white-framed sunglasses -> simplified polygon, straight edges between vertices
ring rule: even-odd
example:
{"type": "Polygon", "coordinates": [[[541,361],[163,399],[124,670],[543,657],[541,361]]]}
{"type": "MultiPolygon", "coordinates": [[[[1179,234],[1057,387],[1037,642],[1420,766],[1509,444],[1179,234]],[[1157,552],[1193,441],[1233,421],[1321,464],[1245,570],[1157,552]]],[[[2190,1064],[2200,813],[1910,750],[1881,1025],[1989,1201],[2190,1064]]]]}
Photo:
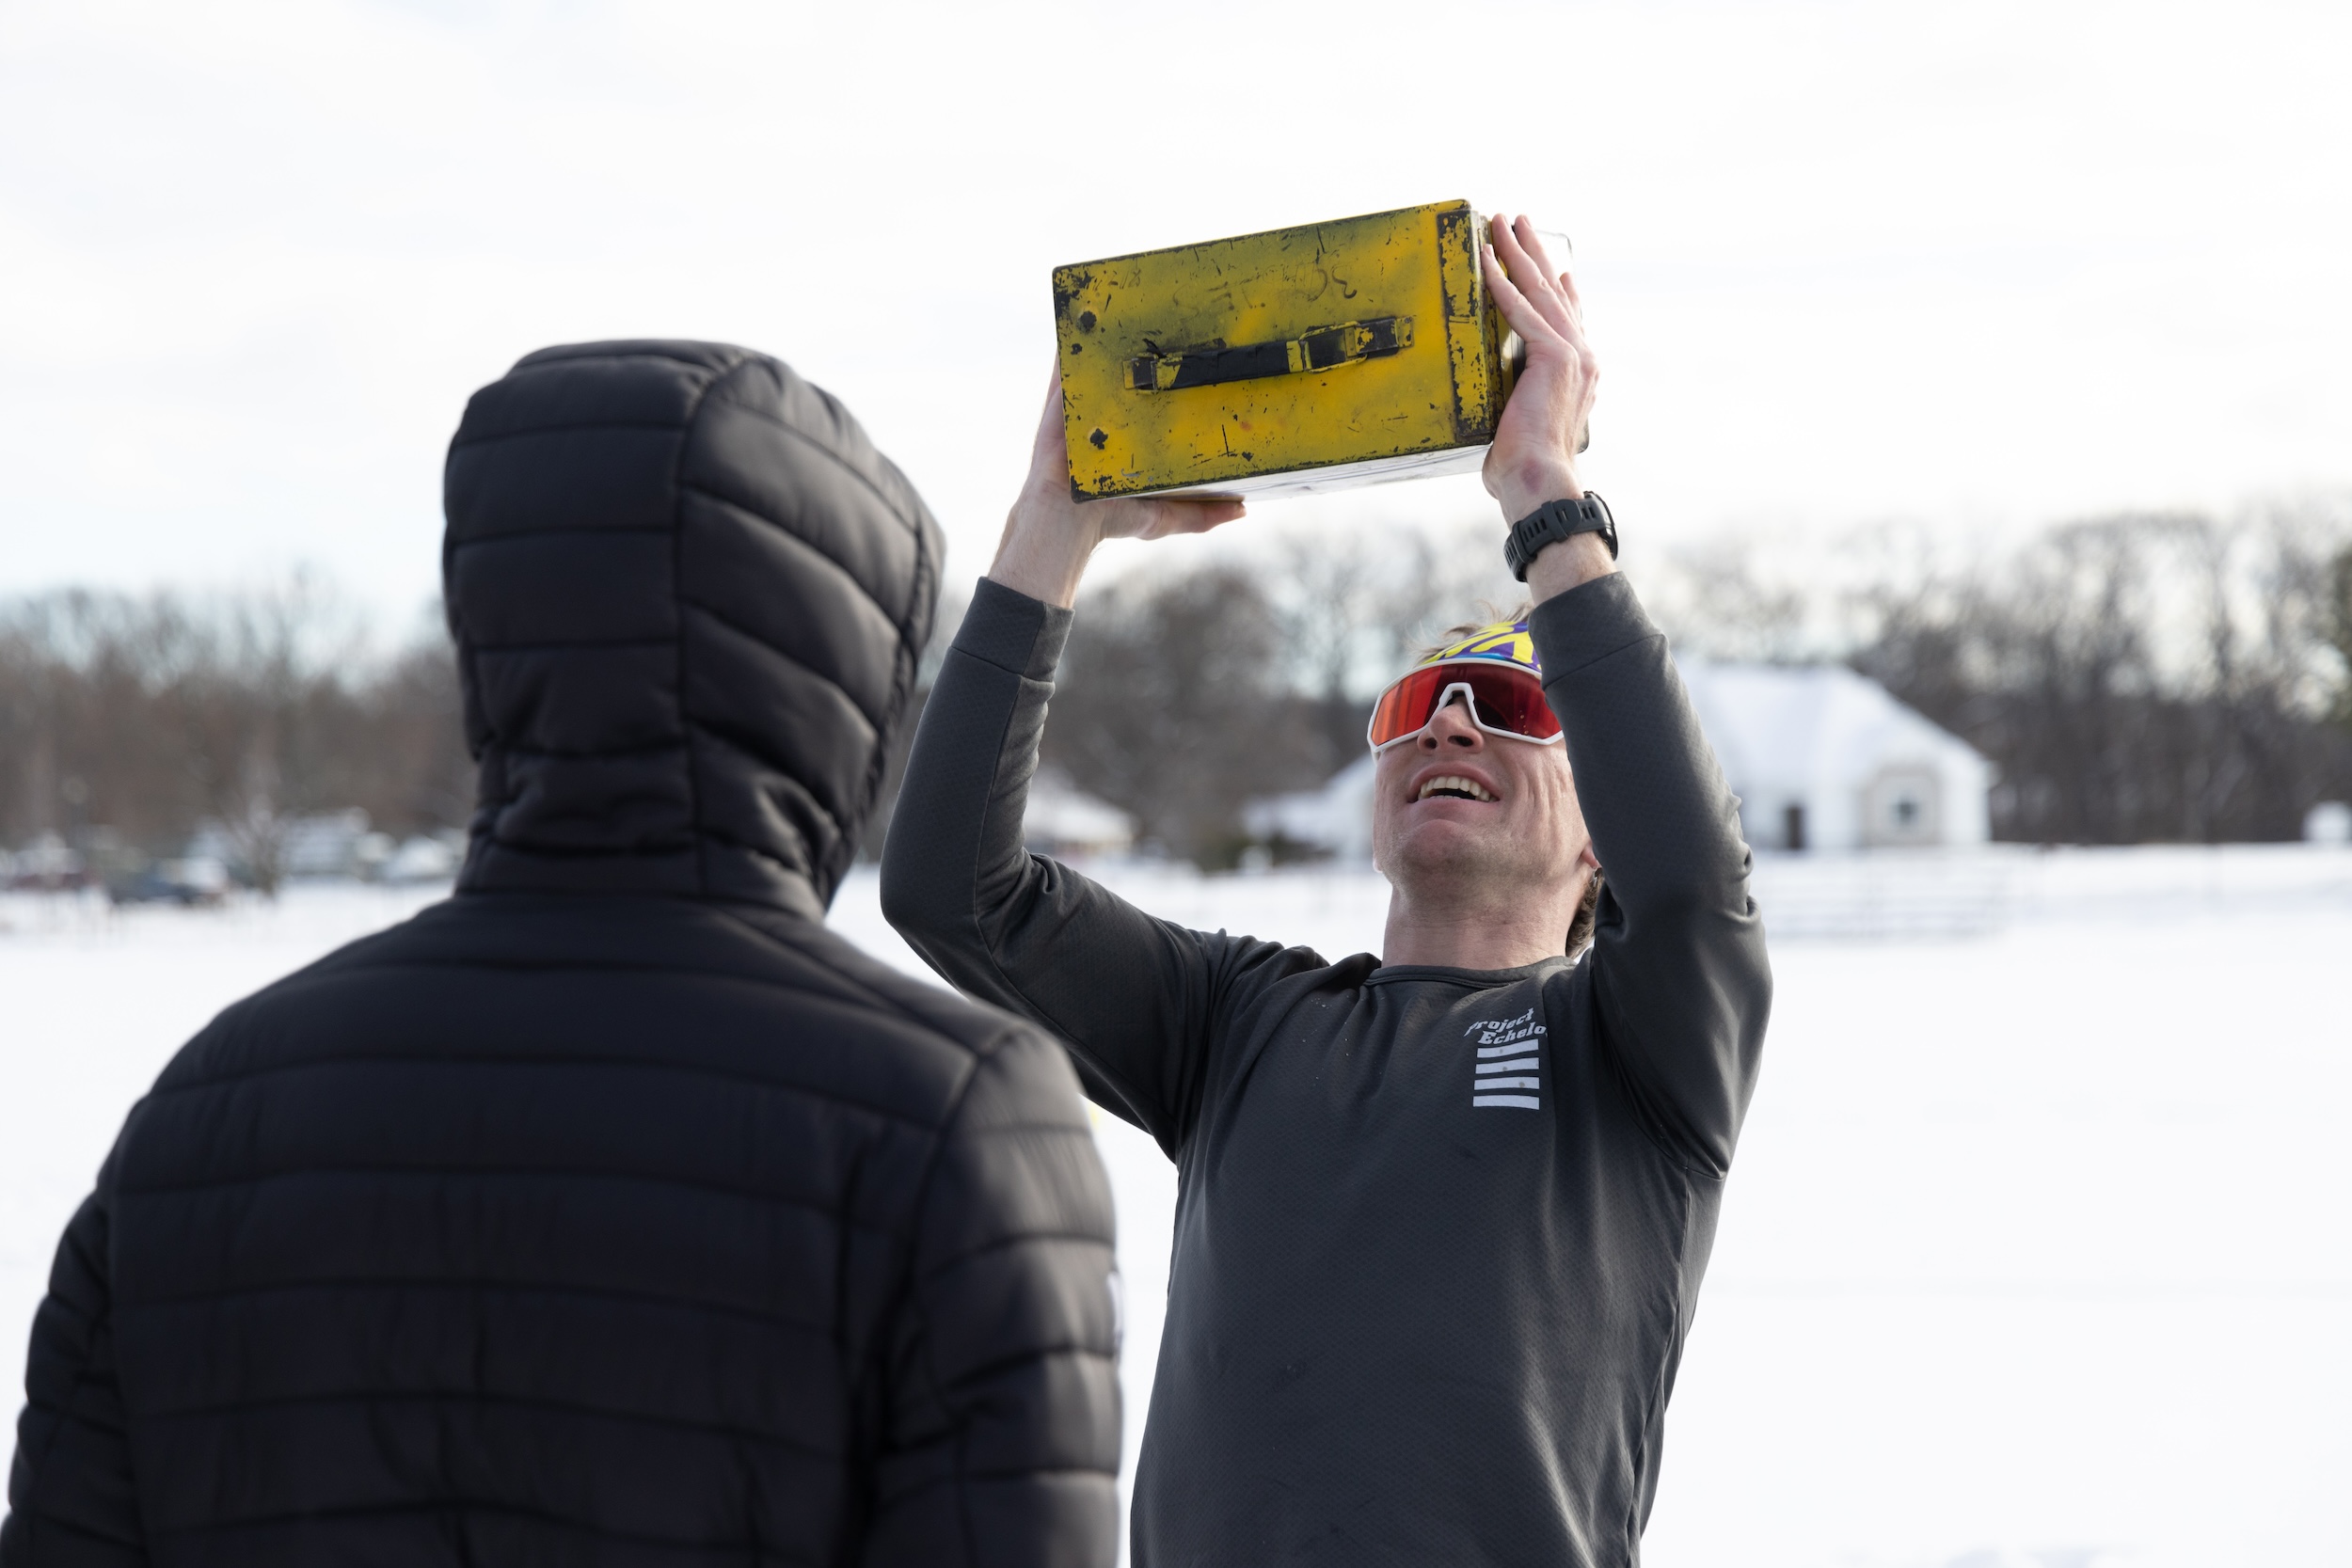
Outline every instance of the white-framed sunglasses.
{"type": "Polygon", "coordinates": [[[1376,703],[1368,725],[1367,741],[1375,755],[1415,737],[1458,693],[1473,724],[1486,733],[1535,744],[1565,743],[1561,726],[1534,673],[1490,659],[1442,660],[1414,669],[1386,689],[1376,703]]]}

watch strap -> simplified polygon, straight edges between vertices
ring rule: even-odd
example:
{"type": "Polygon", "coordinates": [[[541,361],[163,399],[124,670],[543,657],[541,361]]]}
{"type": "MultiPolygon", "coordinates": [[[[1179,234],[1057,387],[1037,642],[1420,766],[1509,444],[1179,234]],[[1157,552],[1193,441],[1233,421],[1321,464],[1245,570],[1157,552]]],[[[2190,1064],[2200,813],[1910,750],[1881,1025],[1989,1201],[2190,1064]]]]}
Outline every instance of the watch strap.
{"type": "Polygon", "coordinates": [[[1552,499],[1512,526],[1505,542],[1505,560],[1516,579],[1523,582],[1531,562],[1546,546],[1587,531],[1599,533],[1613,561],[1619,551],[1617,534],[1613,515],[1598,494],[1588,491],[1581,498],[1552,499]]]}

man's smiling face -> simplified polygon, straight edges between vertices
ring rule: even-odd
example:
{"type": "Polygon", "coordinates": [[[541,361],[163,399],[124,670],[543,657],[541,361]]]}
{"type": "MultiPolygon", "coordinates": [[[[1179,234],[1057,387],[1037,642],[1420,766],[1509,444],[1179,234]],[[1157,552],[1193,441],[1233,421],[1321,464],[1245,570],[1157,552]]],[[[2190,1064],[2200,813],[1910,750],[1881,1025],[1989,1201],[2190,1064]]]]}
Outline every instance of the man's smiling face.
{"type": "Polygon", "coordinates": [[[1373,827],[1375,865],[1409,898],[1445,900],[1449,883],[1477,883],[1488,891],[1515,882],[1535,889],[1560,887],[1572,876],[1590,845],[1564,746],[1493,735],[1477,727],[1458,696],[1439,710],[1418,735],[1379,753],[1376,764],[1373,827]]]}

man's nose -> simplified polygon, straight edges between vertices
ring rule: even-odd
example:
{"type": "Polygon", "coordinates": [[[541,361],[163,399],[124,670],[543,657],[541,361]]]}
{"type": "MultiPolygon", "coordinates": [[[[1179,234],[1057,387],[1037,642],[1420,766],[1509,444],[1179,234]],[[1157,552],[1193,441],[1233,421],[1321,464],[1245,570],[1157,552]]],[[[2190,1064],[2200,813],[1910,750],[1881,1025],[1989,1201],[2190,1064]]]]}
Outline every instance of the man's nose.
{"type": "Polygon", "coordinates": [[[1448,746],[1472,750],[1484,750],[1484,734],[1472,721],[1467,700],[1457,696],[1442,705],[1423,728],[1420,739],[1422,749],[1435,751],[1448,746]]]}

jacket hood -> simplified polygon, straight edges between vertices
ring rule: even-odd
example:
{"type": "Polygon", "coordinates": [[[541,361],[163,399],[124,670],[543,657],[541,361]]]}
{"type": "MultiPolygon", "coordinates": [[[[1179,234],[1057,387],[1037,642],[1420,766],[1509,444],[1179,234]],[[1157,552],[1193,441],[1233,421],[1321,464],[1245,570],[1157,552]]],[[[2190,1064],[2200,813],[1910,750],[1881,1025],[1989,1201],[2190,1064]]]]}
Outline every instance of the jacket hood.
{"type": "Polygon", "coordinates": [[[852,857],[932,623],[944,545],[938,526],[903,474],[877,451],[843,405],[775,359],[730,345],[683,341],[617,341],[542,349],[471,397],[445,468],[444,592],[460,661],[469,746],[480,766],[478,800],[460,890],[647,893],[762,904],[820,918],[852,857]]]}

